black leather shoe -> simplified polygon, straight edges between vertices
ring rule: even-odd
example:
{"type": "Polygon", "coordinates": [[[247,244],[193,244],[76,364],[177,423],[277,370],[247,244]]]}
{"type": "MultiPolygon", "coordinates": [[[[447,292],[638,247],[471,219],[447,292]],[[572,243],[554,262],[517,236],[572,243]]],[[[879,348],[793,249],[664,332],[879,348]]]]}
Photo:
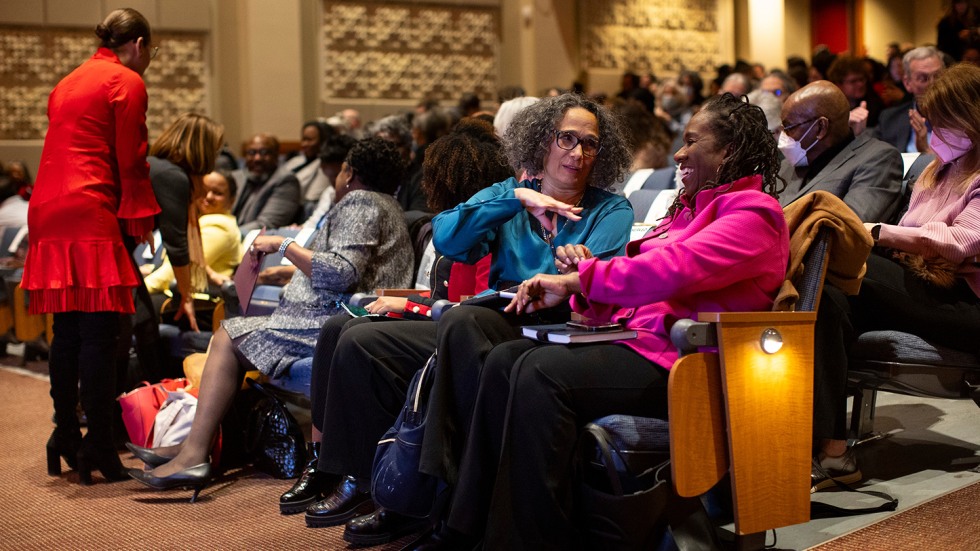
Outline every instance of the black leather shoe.
{"type": "Polygon", "coordinates": [[[308,527],[328,527],[342,524],[353,518],[367,513],[374,509],[374,504],[371,498],[370,492],[358,490],[356,480],[352,477],[346,476],[328,497],[307,507],[305,518],[308,527]]]}
{"type": "Polygon", "coordinates": [[[136,445],[130,442],[126,442],[125,447],[136,457],[152,468],[155,468],[168,462],[173,458],[160,455],[156,453],[151,449],[136,445]]]}
{"type": "Polygon", "coordinates": [[[309,454],[311,458],[297,480],[291,488],[280,496],[280,514],[291,514],[303,512],[311,505],[325,497],[326,493],[335,488],[340,480],[337,475],[322,472],[317,470],[317,466],[319,459],[319,442],[309,445],[309,454]]]}
{"type": "Polygon", "coordinates": [[[168,490],[178,488],[188,488],[193,489],[194,493],[190,501],[192,504],[196,501],[200,492],[211,479],[211,463],[203,463],[164,477],[155,477],[152,472],[139,469],[128,469],[129,476],[145,485],[158,490],[168,490]]]}
{"type": "Polygon", "coordinates": [[[409,534],[421,531],[427,528],[429,524],[428,520],[405,516],[379,507],[373,513],[355,518],[347,522],[343,536],[344,540],[353,544],[366,546],[383,544],[409,534]]]}

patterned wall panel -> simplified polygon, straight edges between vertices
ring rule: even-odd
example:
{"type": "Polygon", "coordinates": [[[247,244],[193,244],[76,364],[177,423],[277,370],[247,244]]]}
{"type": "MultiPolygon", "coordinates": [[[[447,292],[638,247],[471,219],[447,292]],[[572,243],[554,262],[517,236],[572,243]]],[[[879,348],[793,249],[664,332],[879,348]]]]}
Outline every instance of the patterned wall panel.
{"type": "MultiPolygon", "coordinates": [[[[59,80],[92,55],[99,44],[90,30],[13,27],[0,27],[0,85],[0,139],[25,140],[43,138],[47,127],[46,108],[48,95],[59,80]]],[[[205,35],[201,33],[176,33],[156,32],[153,39],[161,49],[144,76],[149,96],[147,120],[151,138],[155,136],[180,113],[187,111],[208,112],[208,69],[205,54],[205,35]]]]}
{"type": "Polygon", "coordinates": [[[694,70],[705,76],[714,76],[716,66],[720,64],[720,38],[718,28],[718,0],[589,0],[579,2],[580,18],[582,25],[582,55],[585,68],[619,69],[640,72],[650,71],[659,76],[675,76],[681,70],[694,70]]]}
{"type": "Polygon", "coordinates": [[[322,36],[322,100],[357,99],[413,100],[428,96],[441,100],[456,101],[463,92],[474,92],[483,99],[495,98],[497,86],[499,38],[499,9],[492,7],[456,6],[365,1],[355,2],[325,0],[322,36]]]}

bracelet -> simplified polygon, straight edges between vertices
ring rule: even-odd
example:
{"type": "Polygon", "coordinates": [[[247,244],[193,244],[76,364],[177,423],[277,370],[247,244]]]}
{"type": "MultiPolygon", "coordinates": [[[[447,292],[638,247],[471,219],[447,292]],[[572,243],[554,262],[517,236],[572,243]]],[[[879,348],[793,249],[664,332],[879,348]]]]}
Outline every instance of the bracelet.
{"type": "Polygon", "coordinates": [[[292,238],[287,236],[282,242],[277,252],[284,257],[287,249],[291,244],[296,241],[292,238]]]}

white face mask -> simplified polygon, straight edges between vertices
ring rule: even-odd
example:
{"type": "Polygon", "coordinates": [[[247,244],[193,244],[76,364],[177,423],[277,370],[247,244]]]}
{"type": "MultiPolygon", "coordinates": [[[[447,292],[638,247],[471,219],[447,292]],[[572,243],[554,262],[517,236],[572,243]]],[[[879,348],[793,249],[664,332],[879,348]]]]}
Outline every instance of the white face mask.
{"type": "MultiPolygon", "coordinates": [[[[787,160],[795,167],[804,167],[808,165],[807,153],[820,139],[815,140],[811,145],[804,149],[800,142],[789,136],[785,130],[781,132],[777,142],[777,146],[787,160]]],[[[814,120],[803,136],[804,138],[818,121],[814,120]]]]}

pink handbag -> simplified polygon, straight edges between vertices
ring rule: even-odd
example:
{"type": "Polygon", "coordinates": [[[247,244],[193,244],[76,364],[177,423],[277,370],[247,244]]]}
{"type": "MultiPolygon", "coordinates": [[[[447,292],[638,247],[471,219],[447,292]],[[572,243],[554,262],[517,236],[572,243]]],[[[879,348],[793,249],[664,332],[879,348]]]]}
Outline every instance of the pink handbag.
{"type": "Polygon", "coordinates": [[[131,442],[137,445],[145,447],[151,445],[153,441],[153,432],[155,419],[161,407],[168,397],[168,391],[172,391],[189,386],[189,381],[183,377],[178,379],[165,379],[158,383],[152,385],[144,380],[139,387],[118,397],[122,412],[122,418],[131,442]]]}

